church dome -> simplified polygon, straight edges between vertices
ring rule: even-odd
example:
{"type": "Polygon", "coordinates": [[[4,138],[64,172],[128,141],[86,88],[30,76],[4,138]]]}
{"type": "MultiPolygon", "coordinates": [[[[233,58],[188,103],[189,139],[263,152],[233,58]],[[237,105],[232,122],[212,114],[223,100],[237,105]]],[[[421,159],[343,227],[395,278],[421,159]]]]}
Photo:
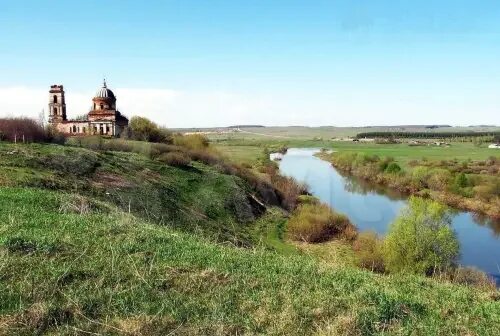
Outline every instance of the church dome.
{"type": "Polygon", "coordinates": [[[108,88],[107,87],[105,79],[103,85],[96,93],[95,98],[114,99],[116,99],[114,93],[108,88]]]}

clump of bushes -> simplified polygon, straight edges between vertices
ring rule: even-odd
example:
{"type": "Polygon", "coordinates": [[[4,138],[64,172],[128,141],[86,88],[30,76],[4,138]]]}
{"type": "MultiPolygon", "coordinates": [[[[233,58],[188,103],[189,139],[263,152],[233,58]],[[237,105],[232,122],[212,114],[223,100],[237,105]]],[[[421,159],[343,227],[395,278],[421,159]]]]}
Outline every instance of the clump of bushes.
{"type": "Polygon", "coordinates": [[[169,152],[167,153],[161,154],[158,158],[158,160],[167,164],[171,166],[180,167],[185,167],[189,165],[191,161],[191,160],[186,154],[179,152],[169,152]]]}
{"type": "Polygon", "coordinates": [[[344,238],[347,231],[353,227],[348,218],[344,215],[333,212],[330,207],[324,204],[302,204],[297,207],[289,221],[287,227],[287,237],[292,240],[313,243],[324,242],[336,237],[344,238]]]}
{"type": "Polygon", "coordinates": [[[495,282],[488,275],[481,271],[475,268],[471,267],[458,267],[453,271],[446,273],[443,275],[439,275],[439,278],[443,278],[457,284],[476,287],[481,288],[487,290],[496,290],[495,282]]]}
{"type": "Polygon", "coordinates": [[[21,142],[52,142],[62,144],[66,141],[65,137],[54,129],[50,127],[44,128],[42,124],[30,118],[0,118],[0,141],[21,142]]]}
{"type": "Polygon", "coordinates": [[[173,142],[175,145],[184,147],[193,150],[201,150],[206,149],[209,145],[209,140],[204,136],[200,134],[191,134],[189,135],[177,135],[173,138],[173,142]]]}
{"type": "Polygon", "coordinates": [[[4,140],[14,142],[41,142],[46,140],[46,133],[43,127],[33,119],[25,118],[2,118],[0,121],[0,140],[4,140]]]}
{"type": "Polygon", "coordinates": [[[158,126],[157,124],[146,118],[137,116],[135,116],[130,119],[128,126],[123,133],[123,137],[133,140],[153,142],[168,143],[172,143],[172,136],[171,132],[164,128],[158,126]]]}
{"type": "Polygon", "coordinates": [[[353,244],[353,250],[355,251],[358,258],[358,265],[363,268],[368,269],[374,272],[383,273],[385,272],[385,268],[383,252],[383,241],[376,233],[371,231],[367,231],[359,234],[353,244]]]}
{"type": "Polygon", "coordinates": [[[393,174],[398,173],[402,170],[400,166],[396,163],[394,162],[392,162],[388,164],[385,170],[385,172],[390,173],[388,174],[393,174]]]}
{"type": "Polygon", "coordinates": [[[383,251],[386,268],[391,272],[404,272],[429,275],[437,271],[444,271],[454,266],[459,252],[459,244],[455,233],[451,227],[451,219],[446,207],[437,202],[416,197],[410,197],[407,207],[391,226],[384,242],[383,251]]]}

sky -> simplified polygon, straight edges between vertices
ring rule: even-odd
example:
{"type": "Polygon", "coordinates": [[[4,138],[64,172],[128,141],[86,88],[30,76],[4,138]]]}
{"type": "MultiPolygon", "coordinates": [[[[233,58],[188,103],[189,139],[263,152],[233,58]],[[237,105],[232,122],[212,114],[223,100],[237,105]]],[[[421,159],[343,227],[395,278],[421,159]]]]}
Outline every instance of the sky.
{"type": "Polygon", "coordinates": [[[105,77],[117,97],[117,107],[127,116],[142,115],[168,127],[209,127],[239,124],[326,126],[346,126],[434,124],[469,125],[500,124],[500,1],[442,0],[438,1],[356,0],[329,1],[261,0],[183,0],[171,1],[88,0],[84,1],[0,0],[0,116],[38,116],[42,110],[47,111],[49,86],[53,84],[64,84],[68,116],[75,117],[88,112],[92,98],[105,77]]]}

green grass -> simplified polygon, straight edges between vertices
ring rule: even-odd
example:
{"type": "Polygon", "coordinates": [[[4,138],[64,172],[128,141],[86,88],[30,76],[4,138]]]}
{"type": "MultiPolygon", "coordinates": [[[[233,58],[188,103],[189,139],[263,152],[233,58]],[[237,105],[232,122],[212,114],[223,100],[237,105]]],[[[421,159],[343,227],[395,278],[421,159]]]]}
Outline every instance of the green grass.
{"type": "MultiPolygon", "coordinates": [[[[316,127],[294,126],[282,127],[248,127],[242,128],[240,132],[229,132],[229,129],[218,129],[219,132],[215,132],[217,129],[204,129],[201,131],[210,132],[209,136],[214,139],[227,138],[264,139],[292,139],[307,140],[318,139],[329,140],[333,138],[355,137],[357,133],[372,132],[438,132],[499,131],[500,127],[496,126],[490,127],[445,127],[434,129],[429,129],[424,127],[412,126],[391,126],[357,127],[344,127],[326,126],[316,127]]],[[[193,132],[198,130],[189,130],[193,132]]],[[[182,131],[190,131],[188,130],[179,130],[182,131]]]]}
{"type": "MultiPolygon", "coordinates": [[[[338,241],[317,245],[291,245],[284,240],[287,218],[281,209],[271,208],[258,219],[248,202],[248,184],[238,177],[222,174],[215,168],[195,162],[189,168],[172,167],[136,153],[100,152],[74,147],[41,144],[17,145],[0,142],[0,335],[26,335],[39,334],[68,335],[92,333],[106,335],[233,335],[237,334],[302,335],[447,334],[495,335],[499,333],[500,309],[499,294],[443,283],[415,276],[381,276],[354,268],[355,258],[349,246],[338,241]]],[[[261,144],[252,143],[253,154],[244,146],[235,146],[234,154],[246,156],[248,160],[263,151],[261,144]]],[[[282,141],[263,145],[280,146],[282,141]]]]}
{"type": "Polygon", "coordinates": [[[438,335],[464,334],[477,335],[497,335],[500,331],[500,301],[479,290],[438,283],[423,278],[410,276],[380,276],[348,267],[331,267],[308,256],[292,255],[287,256],[264,250],[243,249],[218,244],[162,226],[149,224],[140,219],[97,201],[85,213],[65,211],[64,199],[74,197],[64,193],[23,188],[0,187],[0,334],[17,335],[39,334],[66,335],[93,333],[111,335],[158,335],[175,334],[204,335],[208,334],[331,335],[413,334],[438,335]]]}
{"type": "Polygon", "coordinates": [[[225,155],[231,160],[235,162],[243,163],[248,164],[253,164],[264,155],[264,150],[261,146],[243,145],[239,146],[221,145],[216,145],[215,148],[225,155]]]}
{"type": "Polygon", "coordinates": [[[470,160],[484,160],[491,156],[500,156],[497,150],[487,148],[486,144],[478,147],[471,143],[455,142],[449,147],[425,146],[408,146],[408,144],[381,144],[357,142],[335,141],[316,140],[296,138],[286,139],[280,139],[240,136],[239,134],[229,137],[221,138],[221,137],[213,139],[218,149],[232,159],[238,162],[256,163],[261,158],[264,148],[269,147],[276,147],[285,145],[291,148],[324,148],[342,152],[351,152],[364,153],[372,155],[378,155],[382,157],[391,156],[397,161],[404,165],[411,160],[419,160],[425,158],[429,160],[449,160],[456,159],[460,161],[470,160]]]}
{"type": "Polygon", "coordinates": [[[190,167],[184,168],[173,167],[139,154],[119,152],[97,152],[81,148],[42,144],[16,145],[0,142],[0,185],[34,187],[77,193],[99,199],[113,204],[125,211],[129,211],[141,218],[164,225],[205,236],[217,240],[230,241],[236,244],[252,245],[252,241],[250,223],[256,219],[247,198],[248,187],[244,181],[237,177],[221,174],[214,168],[195,162],[190,167]]]}
{"type": "Polygon", "coordinates": [[[475,146],[471,143],[452,143],[450,147],[422,146],[409,146],[406,144],[379,144],[361,143],[339,142],[334,144],[330,147],[339,151],[347,151],[377,155],[383,157],[388,156],[392,156],[395,160],[404,164],[411,160],[419,160],[423,158],[430,160],[442,160],[457,159],[462,162],[469,159],[476,160],[484,160],[491,156],[500,155],[493,150],[486,147],[479,147],[475,146]]]}

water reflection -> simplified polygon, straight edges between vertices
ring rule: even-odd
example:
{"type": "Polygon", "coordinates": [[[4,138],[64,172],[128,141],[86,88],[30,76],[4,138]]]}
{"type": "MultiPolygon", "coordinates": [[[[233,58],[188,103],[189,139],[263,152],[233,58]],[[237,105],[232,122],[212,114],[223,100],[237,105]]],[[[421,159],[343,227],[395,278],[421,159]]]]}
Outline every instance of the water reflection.
{"type": "MultiPolygon", "coordinates": [[[[406,205],[406,196],[401,194],[370,183],[364,180],[351,177],[341,174],[331,166],[331,164],[312,155],[319,151],[315,149],[290,149],[280,163],[280,170],[286,175],[292,176],[298,180],[306,183],[310,188],[311,193],[340,212],[345,213],[360,230],[372,230],[380,234],[385,234],[389,226],[397,216],[402,207],[406,205]]],[[[464,211],[454,210],[452,224],[460,241],[461,251],[460,264],[468,266],[474,266],[500,279],[500,221],[491,219],[464,211]]]]}

